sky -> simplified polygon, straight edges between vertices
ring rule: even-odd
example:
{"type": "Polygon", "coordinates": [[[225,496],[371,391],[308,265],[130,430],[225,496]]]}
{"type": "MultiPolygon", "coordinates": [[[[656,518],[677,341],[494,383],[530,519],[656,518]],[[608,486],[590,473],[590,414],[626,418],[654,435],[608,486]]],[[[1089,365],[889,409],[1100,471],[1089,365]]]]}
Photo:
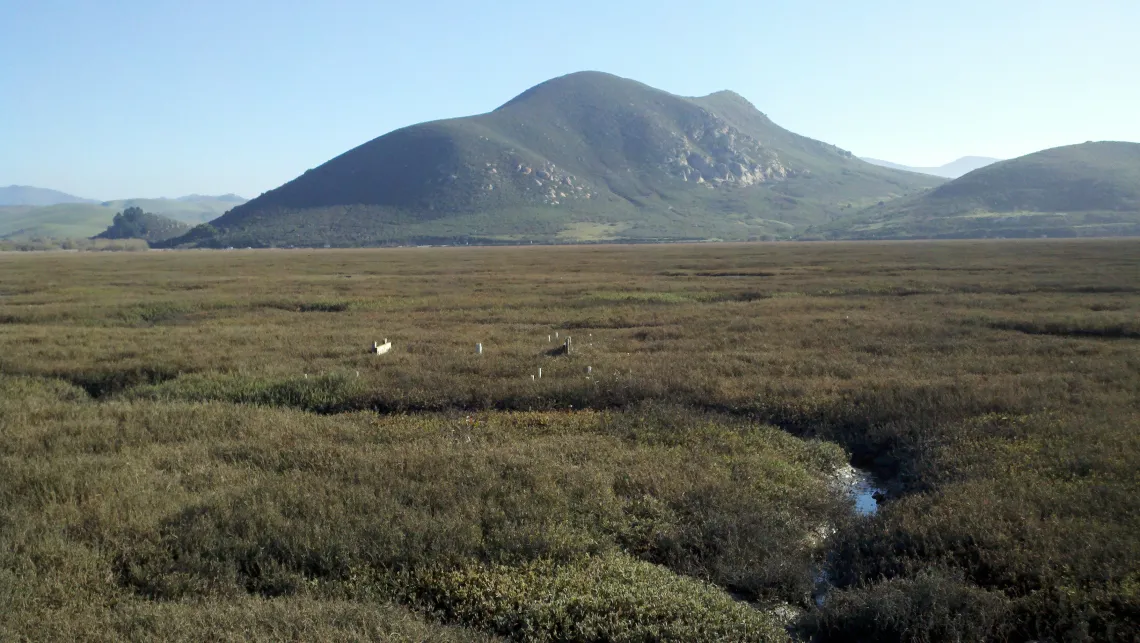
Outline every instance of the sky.
{"type": "Polygon", "coordinates": [[[417,122],[489,111],[543,80],[581,70],[609,71],[681,95],[702,95],[727,88],[739,93],[783,127],[869,157],[917,166],[936,166],[966,155],[1009,158],[1054,146],[1097,140],[1140,141],[1140,3],[1136,0],[859,0],[683,0],[482,1],[282,0],[0,0],[0,184],[35,185],[96,199],[235,193],[252,198],[378,135],[417,122]]]}

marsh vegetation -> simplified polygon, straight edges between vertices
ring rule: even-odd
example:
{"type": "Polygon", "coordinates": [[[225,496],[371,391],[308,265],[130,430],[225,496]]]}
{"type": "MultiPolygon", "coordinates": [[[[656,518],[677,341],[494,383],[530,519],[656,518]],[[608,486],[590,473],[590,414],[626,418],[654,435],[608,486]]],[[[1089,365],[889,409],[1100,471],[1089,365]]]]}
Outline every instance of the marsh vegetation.
{"type": "Polygon", "coordinates": [[[0,254],[0,640],[124,639],[675,640],[1136,640],[1140,617],[1140,242],[1066,241],[193,252],[0,254]],[[873,515],[859,515],[850,496],[835,491],[835,472],[850,462],[874,472],[889,496],[873,515]],[[834,584],[821,607],[812,599],[821,566],[834,584]],[[555,333],[574,340],[571,354],[551,357],[555,333]],[[382,356],[368,348],[386,337],[394,347],[382,356]]]}

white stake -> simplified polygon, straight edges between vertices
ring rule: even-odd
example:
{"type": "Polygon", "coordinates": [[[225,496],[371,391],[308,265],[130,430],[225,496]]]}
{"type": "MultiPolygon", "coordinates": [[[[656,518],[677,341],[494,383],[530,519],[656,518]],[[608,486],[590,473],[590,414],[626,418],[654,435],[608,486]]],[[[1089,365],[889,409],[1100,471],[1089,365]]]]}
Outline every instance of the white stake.
{"type": "Polygon", "coordinates": [[[483,346],[481,343],[477,343],[476,346],[476,354],[482,355],[483,351],[483,346]]]}
{"type": "Polygon", "coordinates": [[[539,368],[538,371],[538,378],[541,379],[542,377],[542,368],[539,368]]]}

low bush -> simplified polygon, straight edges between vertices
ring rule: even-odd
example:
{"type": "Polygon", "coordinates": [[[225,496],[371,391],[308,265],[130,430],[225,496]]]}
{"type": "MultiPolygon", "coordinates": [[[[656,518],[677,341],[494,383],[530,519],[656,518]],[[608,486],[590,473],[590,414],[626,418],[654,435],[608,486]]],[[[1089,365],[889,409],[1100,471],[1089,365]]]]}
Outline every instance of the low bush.
{"type": "Polygon", "coordinates": [[[1000,592],[986,591],[942,572],[926,571],[913,578],[890,580],[847,591],[834,591],[829,594],[822,609],[810,617],[808,628],[819,643],[871,640],[887,643],[931,643],[1004,640],[1008,632],[1004,629],[1010,609],[1010,601],[1000,592]]]}
{"type": "Polygon", "coordinates": [[[393,579],[394,591],[403,595],[407,602],[447,622],[459,622],[518,641],[592,641],[601,642],[680,641],[691,642],[714,641],[767,642],[788,640],[788,636],[774,616],[737,601],[716,587],[622,555],[612,554],[563,563],[539,559],[521,566],[482,565],[427,569],[393,579]]]}

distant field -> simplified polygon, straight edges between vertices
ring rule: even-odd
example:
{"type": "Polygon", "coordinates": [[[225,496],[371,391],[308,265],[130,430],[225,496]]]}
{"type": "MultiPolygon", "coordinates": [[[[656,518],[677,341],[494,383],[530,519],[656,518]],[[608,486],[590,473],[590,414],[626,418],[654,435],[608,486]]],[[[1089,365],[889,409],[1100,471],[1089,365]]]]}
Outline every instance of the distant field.
{"type": "Polygon", "coordinates": [[[894,220],[859,216],[852,220],[840,219],[822,229],[826,236],[831,228],[842,228],[849,237],[869,239],[954,238],[1029,238],[1046,237],[1053,238],[1129,236],[1140,236],[1140,212],[1042,212],[1032,211],[994,212],[983,208],[946,215],[936,219],[899,218],[894,220]]]}
{"type": "Polygon", "coordinates": [[[822,641],[1135,640],[1140,623],[1140,240],[1018,241],[144,252],[0,254],[0,640],[547,640],[822,641]],[[849,460],[878,474],[889,495],[876,515],[859,517],[833,476],[849,460]],[[387,355],[369,355],[368,346],[388,338],[394,346],[387,355]],[[834,583],[819,608],[819,569],[834,583]],[[571,355],[551,355],[569,335],[571,355]]]}
{"type": "Polygon", "coordinates": [[[583,223],[572,223],[557,235],[559,239],[573,241],[601,241],[618,239],[624,230],[628,229],[629,225],[624,223],[583,223]]]}

